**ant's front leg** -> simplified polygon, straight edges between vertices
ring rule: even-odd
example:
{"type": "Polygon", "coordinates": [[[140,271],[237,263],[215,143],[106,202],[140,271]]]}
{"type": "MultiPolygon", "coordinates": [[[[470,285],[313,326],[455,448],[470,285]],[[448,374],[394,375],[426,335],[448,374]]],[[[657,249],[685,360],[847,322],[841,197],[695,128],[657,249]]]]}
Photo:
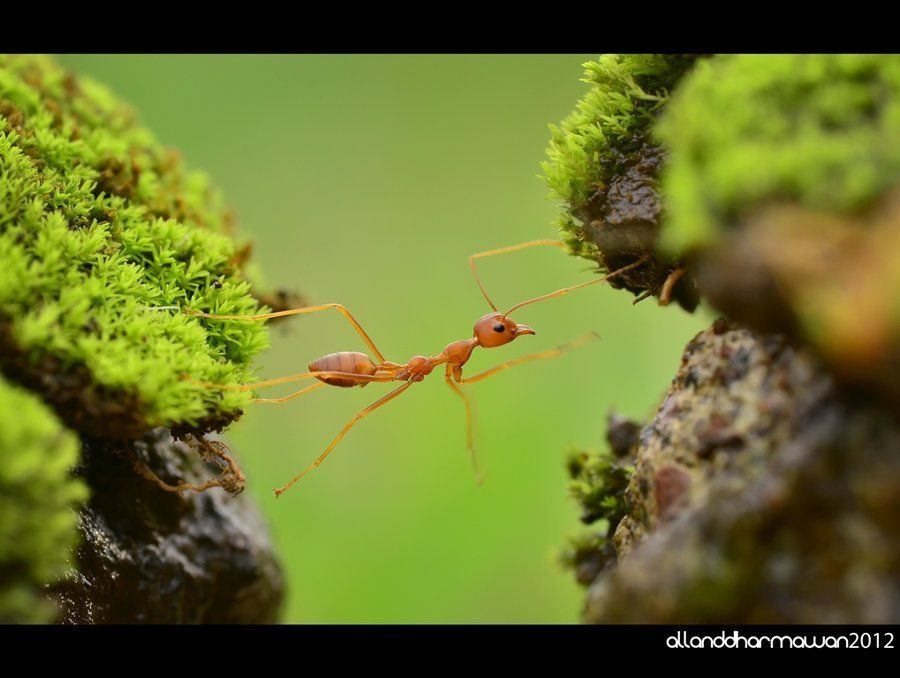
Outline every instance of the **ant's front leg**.
{"type": "Polygon", "coordinates": [[[456,380],[460,383],[474,383],[480,381],[512,367],[525,363],[543,359],[558,357],[591,341],[600,339],[600,335],[596,332],[590,332],[585,335],[568,343],[549,349],[510,360],[471,377],[466,378],[462,378],[460,369],[460,378],[456,380]]]}

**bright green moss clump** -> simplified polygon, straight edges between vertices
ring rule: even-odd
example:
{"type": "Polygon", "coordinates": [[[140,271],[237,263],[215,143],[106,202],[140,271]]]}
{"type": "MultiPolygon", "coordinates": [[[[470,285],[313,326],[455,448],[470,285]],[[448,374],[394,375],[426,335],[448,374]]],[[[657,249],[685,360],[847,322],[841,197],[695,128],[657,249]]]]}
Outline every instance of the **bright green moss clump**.
{"type": "Polygon", "coordinates": [[[592,527],[570,538],[560,557],[562,564],[575,572],[577,582],[588,585],[615,556],[613,533],[626,512],[624,494],[634,470],[629,459],[618,459],[612,450],[607,449],[600,452],[592,451],[581,451],[572,453],[567,460],[567,469],[570,477],[569,492],[581,508],[581,522],[592,527]]]}
{"type": "Polygon", "coordinates": [[[789,200],[812,210],[847,213],[865,207],[887,189],[900,183],[900,55],[728,55],[700,61],[679,87],[654,131],[671,153],[661,183],[669,203],[669,219],[662,232],[662,243],[674,252],[709,243],[724,228],[764,201],[789,200]]]}
{"type": "Polygon", "coordinates": [[[134,114],[103,87],[86,79],[75,79],[46,57],[0,57],[0,331],[3,341],[0,362],[5,372],[37,389],[70,421],[65,405],[78,397],[78,428],[126,438],[158,424],[169,427],[218,426],[235,418],[250,397],[245,393],[210,390],[195,382],[235,384],[248,379],[252,357],[267,344],[266,330],[257,323],[202,322],[181,313],[184,307],[238,315],[258,310],[241,272],[244,253],[229,236],[229,219],[218,195],[202,174],[185,171],[176,155],[162,147],[135,119],[134,114]],[[125,402],[139,416],[121,431],[110,427],[104,403],[125,402]]]}
{"type": "Polygon", "coordinates": [[[581,520],[588,524],[602,519],[614,528],[624,514],[624,500],[623,495],[633,470],[628,464],[620,462],[610,450],[575,452],[568,458],[567,467],[571,479],[569,487],[572,496],[582,508],[581,520]]]}
{"type": "Polygon", "coordinates": [[[87,491],[80,481],[68,477],[68,470],[77,460],[79,448],[75,436],[64,429],[54,415],[36,396],[11,385],[0,376],[0,623],[50,621],[55,611],[43,592],[43,588],[65,574],[77,535],[75,505],[86,499],[87,491]]]}
{"type": "Polygon", "coordinates": [[[688,55],[631,54],[627,55],[608,54],[585,64],[585,81],[593,86],[568,117],[557,126],[551,125],[551,142],[547,151],[548,159],[542,165],[546,180],[555,195],[567,203],[567,210],[560,216],[559,228],[571,235],[578,235],[579,228],[571,213],[592,196],[598,188],[607,186],[621,158],[638,150],[646,140],[648,129],[669,97],[670,90],[696,58],[688,55]]]}

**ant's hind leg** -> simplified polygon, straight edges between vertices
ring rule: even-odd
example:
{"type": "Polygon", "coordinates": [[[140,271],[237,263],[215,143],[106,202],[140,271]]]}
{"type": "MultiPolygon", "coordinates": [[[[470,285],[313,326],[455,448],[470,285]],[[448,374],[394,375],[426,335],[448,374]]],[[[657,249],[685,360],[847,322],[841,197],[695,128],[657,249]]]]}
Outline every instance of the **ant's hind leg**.
{"type": "Polygon", "coordinates": [[[278,398],[257,398],[252,402],[260,403],[281,404],[292,400],[321,387],[326,385],[326,383],[320,381],[316,383],[299,390],[286,396],[278,398]]]}
{"type": "Polygon", "coordinates": [[[218,384],[203,382],[198,382],[201,386],[212,389],[221,390],[240,391],[244,392],[293,382],[305,379],[316,378],[333,379],[346,379],[355,381],[361,384],[376,382],[385,382],[393,380],[390,375],[370,375],[330,371],[311,371],[240,385],[218,384]]]}
{"type": "Polygon", "coordinates": [[[463,401],[466,413],[466,433],[467,447],[475,476],[477,485],[482,485],[484,477],[478,466],[474,442],[474,431],[473,414],[470,397],[455,383],[454,379],[459,378],[461,372],[457,366],[458,375],[454,375],[454,367],[448,363],[446,370],[445,379],[447,384],[463,401]]]}
{"type": "Polygon", "coordinates": [[[191,309],[185,309],[184,312],[189,315],[218,320],[266,321],[270,319],[293,315],[308,314],[331,309],[337,310],[344,316],[357,332],[369,348],[373,351],[379,362],[384,363],[386,359],[363,328],[346,307],[337,303],[330,303],[313,306],[291,309],[264,314],[248,315],[221,315],[205,313],[191,309]]]}
{"type": "Polygon", "coordinates": [[[274,490],[275,497],[278,497],[289,489],[305,475],[316,468],[323,463],[332,450],[336,447],[346,434],[358,421],[396,397],[411,386],[415,382],[407,381],[398,388],[387,394],[359,412],[346,424],[321,455],[305,469],[284,486],[274,490]]]}

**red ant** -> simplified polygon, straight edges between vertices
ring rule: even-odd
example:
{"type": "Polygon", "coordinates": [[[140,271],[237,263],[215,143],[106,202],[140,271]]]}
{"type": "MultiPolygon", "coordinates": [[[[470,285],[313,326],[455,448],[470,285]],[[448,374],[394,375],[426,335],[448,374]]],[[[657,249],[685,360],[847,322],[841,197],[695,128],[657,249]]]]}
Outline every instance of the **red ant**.
{"type": "Polygon", "coordinates": [[[318,467],[358,421],[396,397],[430,374],[437,365],[446,364],[445,382],[464,402],[467,419],[467,445],[473,466],[478,474],[472,432],[472,414],[470,401],[459,385],[477,382],[513,366],[539,359],[556,357],[600,335],[592,332],[573,342],[505,362],[471,377],[463,377],[463,369],[476,347],[491,348],[506,345],[520,336],[536,333],[530,326],[515,323],[509,316],[512,312],[527,305],[566,294],[571,291],[606,281],[646,262],[647,256],[602,277],[568,287],[518,303],[505,312],[499,312],[487,293],[476,272],[475,259],[507,253],[535,246],[565,247],[565,243],[552,240],[538,240],[470,255],[469,262],[473,275],[492,311],[476,321],[472,338],[451,342],[436,356],[414,356],[403,364],[388,361],[353,315],[341,304],[331,303],[255,315],[216,315],[185,309],[188,314],[218,320],[262,321],[285,316],[312,313],[332,309],[339,311],[350,323],[376,357],[377,362],[362,352],[345,351],[329,354],[308,363],[308,372],[237,386],[205,384],[209,387],[247,391],[312,378],[319,382],[281,398],[257,398],[255,402],[284,403],[326,385],[344,388],[358,386],[362,387],[372,382],[403,381],[402,385],[360,411],[346,424],[321,455],[283,487],[273,490],[278,497],[310,471],[318,467]]]}

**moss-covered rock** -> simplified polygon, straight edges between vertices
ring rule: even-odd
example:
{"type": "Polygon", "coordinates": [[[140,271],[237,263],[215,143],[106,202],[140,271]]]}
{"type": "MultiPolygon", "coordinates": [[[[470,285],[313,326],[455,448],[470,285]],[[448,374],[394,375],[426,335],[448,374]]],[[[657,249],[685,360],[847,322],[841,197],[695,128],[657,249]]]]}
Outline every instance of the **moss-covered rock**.
{"type": "MultiPolygon", "coordinates": [[[[728,316],[688,344],[679,370],[655,417],[641,432],[635,469],[624,495],[625,514],[614,529],[614,555],[606,528],[575,541],[568,553],[580,581],[590,580],[584,619],[594,622],[897,622],[900,618],[898,543],[900,539],[900,429],[896,413],[900,398],[900,189],[900,58],[895,55],[726,55],[694,60],[667,86],[665,96],[640,117],[648,121],[635,141],[647,144],[630,166],[600,152],[579,155],[578,148],[598,148],[602,126],[595,123],[592,142],[572,129],[557,134],[558,165],[554,188],[569,201],[570,220],[562,228],[608,252],[619,244],[635,258],[634,224],[643,224],[653,266],[670,262],[684,269],[705,299],[728,316]],[[591,168],[602,178],[593,195],[586,187],[591,168]]],[[[601,473],[579,493],[591,505],[613,507],[619,500],[601,473]]],[[[581,103],[580,125],[599,119],[600,104],[581,103]]],[[[607,94],[629,79],[611,68],[612,78],[596,91],[607,94]]],[[[623,57],[606,63],[636,67],[649,58],[623,57]]]]}
{"type": "Polygon", "coordinates": [[[589,588],[584,619],[595,622],[687,623],[864,622],[896,623],[900,618],[900,549],[900,429],[894,416],[880,407],[847,399],[809,351],[792,348],[781,336],[762,335],[720,320],[689,343],[677,374],[655,417],[641,432],[635,470],[625,494],[627,512],[615,531],[616,564],[596,574],[589,588]]]}
{"type": "Polygon", "coordinates": [[[647,256],[647,263],[609,281],[613,287],[627,289],[638,296],[656,295],[666,304],[671,297],[691,311],[699,302],[691,273],[684,274],[677,257],[659,255],[656,250],[656,242],[666,206],[658,191],[658,174],[665,160],[665,151],[651,136],[652,125],[668,100],[672,88],[697,59],[695,55],[611,54],[585,64],[585,79],[592,87],[573,112],[558,126],[551,126],[551,141],[543,167],[547,182],[556,196],[565,202],[558,224],[572,252],[596,262],[601,270],[613,271],[647,256]]]}
{"type": "MultiPolygon", "coordinates": [[[[250,243],[233,238],[230,215],[204,175],[184,168],[177,154],[164,148],[138,123],[132,111],[101,86],[63,71],[51,58],[0,55],[0,373],[0,531],[0,621],[51,621],[57,614],[45,589],[50,585],[65,621],[259,622],[276,620],[282,593],[281,574],[262,521],[247,497],[231,497],[243,490],[243,475],[224,443],[206,440],[203,434],[236,420],[251,394],[208,388],[205,383],[235,385],[249,380],[252,358],[268,343],[262,324],[209,322],[183,313],[187,308],[235,315],[260,311],[245,274],[250,243]],[[68,469],[77,464],[80,479],[69,479],[68,469]],[[225,492],[182,492],[221,487],[225,492]],[[68,563],[74,576],[59,579],[68,563]],[[196,442],[193,449],[173,436],[196,442]],[[81,545],[69,563],[73,544],[81,545]]],[[[287,302],[290,293],[273,296],[275,303],[287,302]]]]}
{"type": "Polygon", "coordinates": [[[235,384],[248,379],[252,357],[267,344],[266,329],[255,323],[206,323],[181,313],[186,308],[225,313],[251,313],[259,308],[241,271],[246,250],[230,237],[230,217],[204,175],[184,168],[176,153],[166,150],[137,122],[134,113],[99,84],[68,74],[47,57],[0,56],[0,277],[0,368],[11,378],[40,393],[72,427],[89,434],[128,440],[155,426],[206,430],[220,427],[237,418],[250,396],[246,393],[205,389],[199,382],[235,384]]]}
{"type": "Polygon", "coordinates": [[[0,623],[47,622],[53,619],[56,613],[45,592],[46,587],[62,578],[71,566],[71,557],[77,540],[76,509],[87,496],[87,489],[81,481],[69,478],[69,470],[77,461],[79,450],[77,438],[63,427],[53,412],[34,395],[0,378],[0,623]]]}
{"type": "Polygon", "coordinates": [[[900,402],[900,264],[897,246],[900,218],[900,55],[725,55],[698,62],[680,84],[654,130],[670,154],[661,184],[670,206],[661,241],[673,254],[689,256],[703,295],[722,312],[761,331],[784,333],[796,342],[811,345],[833,373],[850,386],[872,389],[896,404],[900,402]]]}
{"type": "Polygon", "coordinates": [[[679,253],[714,242],[716,238],[768,203],[788,201],[811,210],[857,215],[900,181],[900,55],[794,55],[722,55],[698,61],[681,83],[653,131],[670,153],[661,184],[670,206],[662,241],[669,250],[679,253]]]}

